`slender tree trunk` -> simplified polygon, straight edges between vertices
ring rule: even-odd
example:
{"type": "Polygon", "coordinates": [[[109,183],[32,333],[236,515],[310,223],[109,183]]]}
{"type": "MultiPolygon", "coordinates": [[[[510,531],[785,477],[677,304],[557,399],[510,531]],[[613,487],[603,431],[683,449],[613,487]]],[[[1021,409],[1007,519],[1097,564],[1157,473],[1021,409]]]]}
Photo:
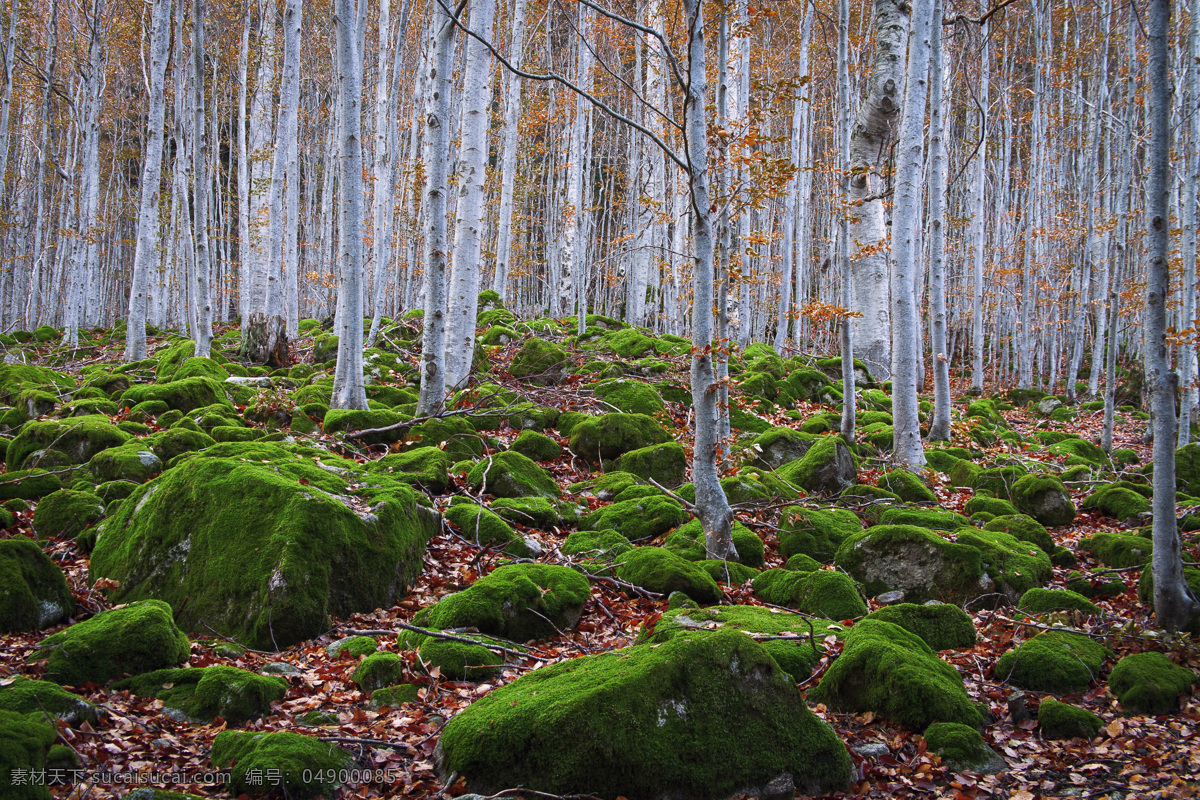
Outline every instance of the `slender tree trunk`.
{"type": "MultiPolygon", "coordinates": [[[[570,136],[567,181],[567,215],[561,238],[560,261],[564,281],[560,284],[563,297],[571,299],[578,322],[578,329],[581,334],[585,324],[587,302],[583,263],[586,246],[586,208],[588,201],[587,182],[584,170],[587,157],[588,125],[590,102],[577,94],[570,136]]],[[[584,92],[591,93],[593,57],[588,39],[591,31],[591,10],[580,4],[578,26],[579,30],[574,83],[584,92]]]]}
{"type": "Polygon", "coordinates": [[[238,165],[237,182],[239,285],[239,324],[244,333],[249,322],[250,304],[250,287],[253,281],[249,218],[250,212],[251,159],[249,149],[246,116],[247,112],[250,26],[250,14],[247,8],[241,34],[238,65],[238,91],[236,131],[238,165]]]}
{"type": "Polygon", "coordinates": [[[164,87],[170,40],[171,0],[154,0],[151,13],[149,83],[149,108],[145,158],[143,166],[137,240],[131,283],[124,359],[129,362],[147,358],[146,337],[147,289],[150,274],[157,264],[159,239],[159,207],[165,109],[164,87]]]}
{"type": "MultiPolygon", "coordinates": [[[[516,179],[522,79],[514,74],[508,73],[505,78],[505,116],[501,165],[501,189],[498,226],[496,266],[492,288],[499,294],[502,303],[506,303],[509,274],[513,251],[512,232],[511,234],[516,179]]],[[[511,63],[520,68],[523,59],[525,30],[526,0],[515,0],[512,13],[511,34],[511,63]]]]}
{"type": "MultiPolygon", "coordinates": [[[[981,50],[978,94],[979,110],[979,145],[976,153],[972,183],[970,240],[972,251],[972,370],[971,393],[980,395],[983,389],[984,369],[984,305],[985,301],[984,282],[984,269],[987,233],[984,224],[987,212],[986,201],[988,119],[990,71],[990,35],[987,20],[980,27],[981,50]]],[[[986,0],[982,4],[986,10],[986,0]]]]}
{"type": "Polygon", "coordinates": [[[1197,327],[1196,318],[1197,243],[1196,238],[1197,212],[1197,193],[1200,189],[1200,123],[1196,118],[1200,77],[1200,9],[1194,0],[1190,8],[1182,95],[1180,100],[1186,135],[1181,164],[1183,175],[1180,203],[1180,216],[1182,227],[1182,288],[1181,329],[1193,331],[1189,341],[1181,346],[1178,359],[1182,392],[1178,427],[1177,446],[1181,447],[1189,443],[1191,429],[1198,400],[1195,339],[1197,327]]]}
{"type": "MultiPolygon", "coordinates": [[[[838,144],[839,170],[840,174],[837,221],[837,248],[836,252],[841,280],[841,306],[848,313],[853,306],[853,262],[851,256],[849,204],[852,180],[850,84],[849,69],[849,0],[839,0],[837,60],[838,144]]],[[[848,445],[853,444],[855,439],[856,393],[855,387],[853,338],[854,330],[851,317],[843,316],[839,323],[843,399],[840,433],[848,445]]]]}
{"type": "Polygon", "coordinates": [[[1170,96],[1168,82],[1168,46],[1170,10],[1170,0],[1150,0],[1148,25],[1149,59],[1149,125],[1148,182],[1146,195],[1148,263],[1144,331],[1146,381],[1150,391],[1154,438],[1153,552],[1152,557],[1155,614],[1158,625],[1169,631],[1183,630],[1200,612],[1200,602],[1192,593],[1183,577],[1180,537],[1176,523],[1175,462],[1175,398],[1178,378],[1170,369],[1166,336],[1166,305],[1170,292],[1169,247],[1169,212],[1170,96]]]}
{"type": "Polygon", "coordinates": [[[950,440],[950,417],[951,403],[949,379],[949,365],[952,352],[947,346],[946,271],[944,238],[947,165],[944,150],[946,131],[946,112],[950,111],[944,97],[943,82],[945,76],[941,39],[942,1],[934,0],[930,28],[930,88],[929,198],[930,306],[934,393],[934,411],[929,430],[929,440],[950,440]]]}
{"type": "Polygon", "coordinates": [[[363,275],[362,213],[363,199],[361,128],[362,67],[357,44],[356,17],[352,0],[336,0],[333,12],[339,70],[337,100],[339,106],[338,137],[340,141],[339,197],[341,228],[340,244],[339,317],[340,327],[334,385],[330,407],[340,409],[368,409],[363,374],[363,306],[362,297],[363,275]]]}
{"type": "MultiPolygon", "coordinates": [[[[777,323],[774,345],[777,352],[784,353],[789,337],[789,323],[793,316],[792,284],[796,273],[795,260],[798,240],[806,236],[805,223],[811,177],[806,151],[812,95],[810,81],[804,88],[804,93],[797,96],[794,104],[791,141],[791,150],[799,171],[789,181],[785,202],[784,225],[784,244],[777,323]],[[801,199],[805,206],[805,213],[800,210],[801,199]]],[[[809,76],[809,53],[813,6],[807,3],[801,27],[801,37],[797,63],[797,73],[802,76],[809,76]]]]}
{"type": "Polygon", "coordinates": [[[193,0],[193,72],[192,95],[193,127],[193,210],[195,253],[194,295],[196,356],[209,357],[212,331],[212,311],[210,295],[210,253],[208,227],[208,197],[211,187],[208,177],[208,145],[206,132],[205,93],[205,0],[193,0]]]}

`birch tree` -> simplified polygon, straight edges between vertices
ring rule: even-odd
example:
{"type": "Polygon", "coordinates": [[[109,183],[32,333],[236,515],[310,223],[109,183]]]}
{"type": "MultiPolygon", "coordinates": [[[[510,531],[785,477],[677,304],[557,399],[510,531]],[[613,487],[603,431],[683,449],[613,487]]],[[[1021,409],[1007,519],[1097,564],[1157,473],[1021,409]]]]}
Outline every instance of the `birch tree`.
{"type": "Polygon", "coordinates": [[[154,0],[151,12],[149,50],[148,90],[149,102],[145,157],[143,162],[137,238],[131,282],[124,359],[134,361],[146,358],[146,333],[147,293],[150,274],[157,264],[159,240],[159,207],[165,109],[164,87],[170,40],[171,0],[154,0]]]}
{"type": "Polygon", "coordinates": [[[1196,321],[1197,193],[1200,189],[1200,122],[1196,117],[1200,94],[1200,11],[1194,0],[1190,9],[1184,61],[1185,65],[1181,102],[1185,140],[1181,164],[1183,175],[1180,200],[1180,216],[1182,228],[1182,262],[1183,276],[1181,296],[1182,330],[1192,332],[1179,350],[1180,381],[1182,392],[1178,427],[1177,446],[1182,447],[1190,442],[1190,432],[1198,400],[1195,338],[1197,327],[1196,321]]]}
{"type": "Polygon", "coordinates": [[[945,250],[946,160],[944,144],[946,132],[946,107],[943,88],[945,74],[940,31],[942,15],[942,0],[933,0],[930,30],[929,103],[930,112],[929,173],[928,191],[929,201],[930,307],[933,373],[934,379],[934,412],[929,431],[929,440],[950,440],[950,408],[951,404],[949,374],[950,353],[947,344],[947,319],[945,277],[945,250]]]}
{"type": "MultiPolygon", "coordinates": [[[[519,118],[521,107],[521,78],[512,72],[505,72],[505,113],[500,169],[501,191],[499,205],[496,264],[492,289],[500,296],[501,303],[506,302],[509,271],[513,252],[512,235],[512,224],[518,148],[519,118]]],[[[510,50],[512,62],[520,68],[523,59],[525,30],[526,0],[514,0],[511,22],[509,27],[511,39],[510,50]]]]}
{"type": "Polygon", "coordinates": [[[208,221],[208,195],[211,187],[208,178],[208,142],[206,132],[205,95],[205,0],[193,0],[193,24],[192,28],[193,60],[192,102],[193,235],[195,251],[194,262],[193,294],[195,355],[201,357],[209,357],[212,332],[212,311],[210,295],[210,255],[208,221]]]}

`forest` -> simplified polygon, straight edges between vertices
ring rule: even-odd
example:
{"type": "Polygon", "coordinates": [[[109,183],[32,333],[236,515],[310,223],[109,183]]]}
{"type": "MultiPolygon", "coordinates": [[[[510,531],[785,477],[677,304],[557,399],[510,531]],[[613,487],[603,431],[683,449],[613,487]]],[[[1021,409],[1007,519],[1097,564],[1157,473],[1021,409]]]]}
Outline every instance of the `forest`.
{"type": "Polygon", "coordinates": [[[1200,403],[1196,297],[1200,146],[1200,7],[1166,0],[778,0],[321,0],[0,0],[0,708],[0,800],[309,796],[575,800],[829,797],[1194,797],[1200,794],[1200,542],[1200,403]]]}

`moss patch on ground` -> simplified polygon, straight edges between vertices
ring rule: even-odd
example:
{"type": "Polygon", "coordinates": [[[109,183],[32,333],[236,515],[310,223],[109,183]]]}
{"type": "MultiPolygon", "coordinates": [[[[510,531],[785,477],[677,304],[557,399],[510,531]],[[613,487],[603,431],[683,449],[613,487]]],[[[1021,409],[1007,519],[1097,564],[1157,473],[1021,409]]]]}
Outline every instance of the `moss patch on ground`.
{"type": "Polygon", "coordinates": [[[995,678],[1026,689],[1064,694],[1084,692],[1092,681],[1099,678],[1101,667],[1110,653],[1107,648],[1084,635],[1062,631],[1046,631],[1035,636],[1000,657],[993,670],[995,678]]]}
{"type": "Polygon", "coordinates": [[[283,678],[266,676],[229,666],[217,665],[202,668],[157,670],[120,681],[113,685],[113,690],[128,690],[139,696],[159,698],[166,706],[179,710],[192,719],[211,721],[218,716],[235,726],[266,714],[272,703],[281,700],[286,693],[288,684],[283,678]]]}
{"type": "Polygon", "coordinates": [[[289,797],[308,798],[320,795],[332,797],[340,783],[339,774],[353,766],[354,759],[349,752],[333,743],[289,732],[260,733],[221,731],[213,741],[209,757],[216,767],[227,768],[230,774],[230,788],[238,793],[260,794],[271,789],[281,789],[289,797]],[[262,778],[267,770],[279,775],[281,783],[278,787],[264,785],[262,778]]]}

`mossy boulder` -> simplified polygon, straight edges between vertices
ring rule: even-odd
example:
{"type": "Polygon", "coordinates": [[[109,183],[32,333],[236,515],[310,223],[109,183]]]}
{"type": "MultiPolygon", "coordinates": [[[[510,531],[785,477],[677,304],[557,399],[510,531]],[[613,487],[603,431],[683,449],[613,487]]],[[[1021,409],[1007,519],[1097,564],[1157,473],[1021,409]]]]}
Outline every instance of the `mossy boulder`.
{"type": "Polygon", "coordinates": [[[612,503],[580,518],[579,527],[581,531],[615,530],[631,542],[655,537],[680,525],[686,518],[686,513],[677,501],[662,495],[653,495],[612,503]]]}
{"type": "Polygon", "coordinates": [[[526,456],[514,451],[504,451],[479,462],[467,473],[466,480],[473,489],[500,497],[558,497],[559,486],[546,470],[526,456]]]}
{"type": "Polygon", "coordinates": [[[1062,589],[1047,589],[1036,587],[1028,590],[1022,595],[1018,604],[1018,608],[1028,613],[1037,614],[1068,610],[1074,610],[1089,614],[1099,614],[1101,609],[1085,597],[1073,591],[1062,589]]]}
{"type": "Polygon", "coordinates": [[[601,463],[613,460],[627,452],[671,441],[671,436],[651,417],[641,414],[629,414],[615,412],[585,419],[575,424],[570,433],[569,446],[572,453],[593,463],[601,463]]]}
{"type": "Polygon", "coordinates": [[[580,507],[569,500],[557,500],[541,497],[524,497],[520,498],[499,498],[492,502],[490,510],[510,524],[542,529],[548,529],[566,522],[576,523],[580,515],[580,507]]]}
{"type": "Polygon", "coordinates": [[[483,454],[483,441],[473,426],[461,417],[448,417],[440,419],[431,419],[414,426],[409,430],[401,449],[410,450],[422,447],[438,447],[444,450],[451,463],[455,463],[462,460],[477,458],[483,454]]]}
{"type": "Polygon", "coordinates": [[[346,657],[357,659],[378,651],[378,642],[374,637],[363,635],[355,635],[338,640],[325,648],[327,655],[335,659],[346,657]]]}
{"type": "Polygon", "coordinates": [[[549,461],[559,458],[562,453],[562,449],[558,442],[546,435],[537,431],[529,429],[522,431],[509,447],[511,451],[519,453],[534,461],[549,461]]]}
{"type": "Polygon", "coordinates": [[[175,457],[188,452],[194,452],[206,449],[216,444],[216,440],[204,432],[179,426],[153,434],[148,440],[143,440],[143,443],[149,443],[153,451],[164,464],[168,464],[175,457]]]}
{"type": "Polygon", "coordinates": [[[529,337],[524,343],[513,359],[509,369],[511,376],[539,385],[555,385],[563,379],[566,367],[571,363],[569,353],[562,347],[538,337],[529,337]]]}
{"type": "Polygon", "coordinates": [[[1108,648],[1084,635],[1065,631],[1044,631],[999,657],[993,671],[995,678],[1029,690],[1063,694],[1080,693],[1086,690],[1091,681],[1098,679],[1103,663],[1110,654],[1108,648]]]}
{"type": "Polygon", "coordinates": [[[52,369],[23,363],[0,364],[0,402],[10,403],[22,392],[28,389],[44,388],[56,394],[68,392],[75,388],[75,380],[70,376],[52,369]]]}
{"type": "Polygon", "coordinates": [[[383,652],[375,652],[365,656],[357,666],[351,676],[351,680],[358,686],[360,690],[369,694],[375,690],[385,686],[397,684],[403,679],[404,671],[404,661],[397,653],[383,652]]]}
{"type": "Polygon", "coordinates": [[[520,642],[552,636],[575,625],[590,594],[590,588],[586,578],[570,568],[545,564],[515,564],[500,567],[488,575],[479,579],[465,590],[448,596],[418,613],[414,621],[416,625],[426,625],[439,629],[473,627],[485,634],[494,635],[520,642]]]}
{"type": "Polygon", "coordinates": [[[1056,546],[1052,538],[1044,526],[1032,517],[1024,514],[1008,514],[997,516],[985,523],[984,530],[1004,532],[1021,541],[1030,543],[1035,545],[1048,555],[1055,552],[1056,546]]]}
{"type": "Polygon", "coordinates": [[[613,469],[656,481],[669,488],[674,488],[683,484],[688,464],[686,453],[679,443],[672,441],[624,452],[611,463],[613,469]]]}
{"type": "Polygon", "coordinates": [[[977,635],[972,618],[958,606],[946,603],[930,604],[899,603],[891,606],[886,606],[867,615],[867,619],[879,620],[895,624],[918,636],[932,649],[937,651],[975,646],[977,635]]]}
{"type": "MultiPolygon", "coordinates": [[[[374,410],[329,409],[323,420],[323,429],[326,434],[344,433],[388,428],[407,419],[407,415],[385,408],[374,410]]],[[[366,444],[391,444],[404,439],[406,431],[401,428],[394,428],[390,430],[364,435],[356,438],[366,444]]]]}
{"type": "Polygon", "coordinates": [[[602,530],[600,531],[577,531],[570,534],[560,547],[560,552],[566,556],[581,556],[594,559],[612,559],[632,549],[633,545],[626,537],[614,530],[602,530]]]}
{"type": "Polygon", "coordinates": [[[87,462],[97,453],[108,448],[121,445],[130,440],[131,436],[115,426],[106,416],[81,416],[60,420],[31,421],[25,424],[15,438],[9,443],[6,454],[6,466],[10,471],[22,468],[28,457],[38,451],[51,450],[65,455],[69,464],[82,464],[87,462]]]}
{"type": "Polygon", "coordinates": [[[57,474],[38,469],[32,470],[21,470],[5,472],[0,477],[0,502],[14,499],[35,500],[62,488],[62,481],[57,474]]]}
{"type": "Polygon", "coordinates": [[[99,717],[99,711],[96,706],[51,681],[37,680],[18,675],[8,678],[0,688],[0,710],[22,714],[49,714],[53,718],[62,720],[72,727],[77,727],[86,722],[95,726],[99,717]]]}
{"type": "Polygon", "coordinates": [[[784,465],[777,470],[778,476],[794,488],[817,494],[836,494],[854,483],[858,473],[854,459],[842,438],[837,435],[827,435],[817,439],[801,458],[784,465]]]}
{"type": "Polygon", "coordinates": [[[333,743],[320,741],[316,738],[286,731],[267,733],[232,731],[227,730],[219,733],[212,742],[210,758],[215,766],[228,769],[230,780],[228,786],[234,793],[261,794],[268,791],[281,790],[287,797],[304,799],[322,795],[332,798],[341,782],[339,777],[356,764],[353,756],[347,751],[333,743]],[[269,774],[279,776],[278,786],[264,783],[264,775],[269,774]]]}
{"type": "Polygon", "coordinates": [[[1091,552],[1100,563],[1111,568],[1123,568],[1149,563],[1153,549],[1152,540],[1133,533],[1115,533],[1101,532],[1082,542],[1083,548],[1091,552]]]}
{"type": "Polygon", "coordinates": [[[837,550],[847,538],[862,532],[862,522],[852,511],[837,508],[819,509],[800,506],[789,506],[784,509],[780,519],[778,535],[780,553],[785,559],[802,553],[824,563],[831,562],[837,550]]]}
{"type": "Polygon", "coordinates": [[[425,446],[403,452],[390,454],[370,464],[375,471],[391,474],[396,479],[417,487],[431,494],[443,494],[449,485],[450,458],[444,450],[433,446],[425,446]]]}
{"type": "Polygon", "coordinates": [[[866,596],[874,596],[891,591],[903,591],[905,601],[919,603],[931,600],[960,604],[992,590],[992,584],[984,573],[982,558],[978,549],[964,544],[954,543],[925,528],[907,525],[882,525],[848,538],[835,554],[835,564],[861,583],[866,596]]]}
{"type": "Polygon", "coordinates": [[[283,678],[261,675],[226,665],[217,665],[202,668],[186,669],[161,669],[113,683],[112,690],[128,690],[137,696],[158,698],[166,707],[175,709],[190,719],[210,722],[219,716],[231,725],[237,726],[266,714],[271,704],[282,699],[287,691],[288,684],[283,678]]]}
{"type": "Polygon", "coordinates": [[[32,658],[47,660],[45,678],[60,684],[77,686],[89,681],[103,684],[126,673],[139,674],[156,669],[176,666],[187,661],[190,656],[190,646],[187,638],[174,622],[170,608],[166,603],[156,600],[146,600],[106,611],[45,638],[39,645],[32,658]]]}
{"type": "Polygon", "coordinates": [[[1144,652],[1125,656],[1117,663],[1108,679],[1108,687],[1117,697],[1123,709],[1132,714],[1161,715],[1166,714],[1177,708],[1179,695],[1190,691],[1198,676],[1191,670],[1176,664],[1161,652],[1144,652]]]}
{"type": "Polygon", "coordinates": [[[1200,494],[1200,442],[1193,442],[1175,451],[1176,485],[1178,491],[1195,496],[1200,494]]]}
{"type": "Polygon", "coordinates": [[[928,749],[939,755],[947,766],[955,772],[970,771],[982,773],[994,773],[1004,768],[1006,763],[984,740],[980,732],[971,726],[952,722],[941,722],[932,724],[925,730],[924,735],[928,749]]]}
{"type": "Polygon", "coordinates": [[[503,519],[488,509],[470,502],[453,504],[443,512],[444,518],[455,525],[468,540],[480,545],[502,546],[520,540],[513,528],[503,519]]]}
{"type": "Polygon", "coordinates": [[[45,769],[48,751],[59,736],[53,724],[34,715],[28,715],[0,709],[0,786],[4,787],[3,796],[6,800],[49,800],[51,795],[44,781],[34,782],[29,776],[35,772],[41,772],[45,769]]]}
{"type": "Polygon", "coordinates": [[[172,409],[187,413],[195,409],[216,404],[231,405],[222,382],[207,377],[190,377],[182,380],[159,384],[141,384],[132,386],[120,395],[119,403],[128,408],[147,401],[156,400],[164,402],[172,409]]]}
{"type": "Polygon", "coordinates": [[[843,572],[823,570],[804,572],[782,569],[768,569],[753,579],[753,587],[756,595],[766,602],[776,605],[791,607],[804,612],[835,620],[851,619],[866,616],[868,609],[851,580],[843,572]]]}
{"type": "Polygon", "coordinates": [[[1008,597],[1010,601],[1016,602],[1028,589],[1046,584],[1052,576],[1052,565],[1048,556],[1041,549],[1019,540],[1009,534],[997,531],[963,529],[957,532],[958,544],[973,547],[980,552],[985,572],[1008,597]]]}
{"type": "Polygon", "coordinates": [[[1078,738],[1090,739],[1096,736],[1103,725],[1102,719],[1090,711],[1048,698],[1040,703],[1037,715],[1041,735],[1046,739],[1056,740],[1078,738]]]}
{"type": "Polygon", "coordinates": [[[644,382],[621,378],[599,381],[590,387],[597,398],[612,409],[619,412],[643,414],[652,416],[661,412],[666,408],[662,397],[654,387],[644,382]]]}
{"type": "Polygon", "coordinates": [[[382,687],[371,693],[370,706],[373,710],[379,710],[386,707],[397,708],[405,703],[416,702],[419,698],[420,687],[415,684],[406,683],[393,686],[382,687]]]}
{"type": "Polygon", "coordinates": [[[43,629],[66,619],[74,614],[75,602],[62,571],[35,542],[19,535],[13,538],[0,540],[0,632],[8,633],[43,629]]]}
{"type": "Polygon", "coordinates": [[[553,794],[591,793],[601,797],[676,798],[683,800],[717,800],[788,777],[800,793],[818,794],[847,788],[851,770],[849,755],[832,730],[810,712],[788,676],[764,648],[738,630],[681,634],[654,647],[641,646],[575,659],[539,669],[489,693],[452,719],[444,728],[436,756],[441,773],[463,775],[470,790],[487,794],[513,785],[553,794]]]}
{"type": "Polygon", "coordinates": [[[1052,453],[1066,458],[1069,463],[1077,463],[1084,462],[1094,465],[1098,465],[1104,462],[1107,457],[1102,448],[1097,445],[1078,437],[1069,437],[1044,447],[1045,452],[1052,453]]]}
{"type": "Polygon", "coordinates": [[[954,531],[958,529],[970,527],[970,520],[960,514],[938,508],[932,508],[917,506],[899,505],[879,509],[875,516],[875,523],[885,525],[906,525],[922,527],[937,531],[954,531]]]}
{"type": "Polygon", "coordinates": [[[683,592],[697,602],[703,604],[711,604],[719,602],[723,595],[715,580],[695,563],[687,560],[667,549],[656,547],[640,547],[619,556],[616,575],[623,580],[640,588],[666,595],[676,591],[683,592]]]}
{"type": "MultiPolygon", "coordinates": [[[[418,646],[418,654],[422,663],[430,670],[437,668],[446,679],[460,681],[476,681],[485,680],[494,676],[502,662],[501,656],[481,644],[470,644],[463,642],[443,640],[433,637],[424,637],[418,646]]],[[[418,635],[410,637],[409,641],[414,644],[422,638],[418,635]]],[[[472,635],[469,637],[484,641],[486,637],[472,635]]]]}
{"type": "Polygon", "coordinates": [[[923,730],[935,722],[957,722],[974,727],[982,725],[982,716],[966,693],[961,677],[953,666],[941,660],[919,636],[891,623],[878,620],[862,620],[854,625],[846,637],[842,653],[829,668],[818,685],[809,695],[809,701],[823,703],[835,710],[857,712],[870,711],[913,730],[923,730]]]}
{"type": "Polygon", "coordinates": [[[1014,503],[1020,511],[1033,517],[1045,526],[1069,525],[1074,519],[1077,512],[1061,480],[1057,476],[1046,473],[1024,475],[1013,484],[1011,494],[1014,503]]]}
{"type": "Polygon", "coordinates": [[[126,481],[134,483],[142,483],[161,472],[164,467],[162,460],[149,448],[144,440],[134,440],[125,445],[100,452],[89,461],[87,467],[94,480],[101,483],[116,481],[126,481]]]}
{"type": "MultiPolygon", "coordinates": [[[[702,561],[706,559],[705,538],[701,521],[697,518],[682,525],[668,536],[662,547],[677,553],[689,561],[702,561]]],[[[738,554],[738,563],[753,569],[760,569],[764,566],[765,556],[765,548],[761,539],[752,531],[735,521],[732,530],[732,539],[738,554]]]]}
{"type": "Polygon", "coordinates": [[[152,597],[170,602],[186,625],[206,625],[249,646],[261,649],[287,646],[325,632],[330,618],[390,606],[419,574],[425,543],[437,530],[436,516],[418,503],[416,494],[407,484],[335,456],[302,455],[277,445],[232,442],[192,455],[128,497],[97,529],[97,543],[90,565],[91,578],[107,577],[121,583],[114,595],[119,601],[152,597]]]}
{"type": "Polygon", "coordinates": [[[905,469],[894,469],[883,474],[877,481],[877,485],[894,493],[904,500],[910,502],[937,502],[936,496],[919,476],[905,469]]]}
{"type": "Polygon", "coordinates": [[[1087,496],[1082,503],[1083,508],[1096,509],[1106,516],[1123,521],[1133,519],[1150,511],[1151,501],[1148,496],[1122,485],[1109,485],[1087,496]]]}

